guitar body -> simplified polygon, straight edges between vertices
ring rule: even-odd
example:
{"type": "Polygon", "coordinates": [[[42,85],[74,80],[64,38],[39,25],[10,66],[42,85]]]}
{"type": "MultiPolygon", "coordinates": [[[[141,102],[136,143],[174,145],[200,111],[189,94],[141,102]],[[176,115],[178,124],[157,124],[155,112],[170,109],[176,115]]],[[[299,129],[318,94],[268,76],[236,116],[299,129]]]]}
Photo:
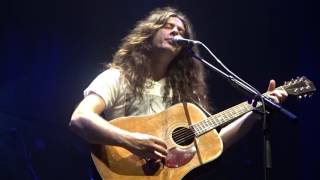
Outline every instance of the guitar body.
{"type": "Polygon", "coordinates": [[[133,132],[138,132],[152,135],[163,139],[167,144],[169,153],[166,160],[160,161],[148,160],[142,159],[123,148],[115,146],[101,145],[92,145],[92,158],[99,173],[103,179],[176,179],[182,179],[188,172],[197,167],[214,160],[222,153],[223,146],[222,141],[216,130],[212,130],[207,133],[200,136],[191,138],[191,141],[180,141],[185,136],[189,136],[190,134],[181,133],[191,125],[204,120],[206,117],[200,109],[191,103],[181,103],[175,105],[160,113],[154,115],[126,117],[114,119],[110,123],[120,128],[133,132]]]}

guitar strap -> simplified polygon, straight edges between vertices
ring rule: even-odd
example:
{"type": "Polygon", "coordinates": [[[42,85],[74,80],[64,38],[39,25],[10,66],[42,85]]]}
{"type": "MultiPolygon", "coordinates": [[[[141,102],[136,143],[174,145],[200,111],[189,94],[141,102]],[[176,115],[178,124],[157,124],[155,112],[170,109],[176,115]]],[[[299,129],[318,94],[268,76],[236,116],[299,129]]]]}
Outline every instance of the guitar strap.
{"type": "Polygon", "coordinates": [[[198,96],[198,101],[197,101],[192,98],[193,103],[197,105],[204,113],[205,111],[205,113],[207,116],[208,117],[213,115],[205,109],[201,104],[200,102],[200,98],[198,96]]]}

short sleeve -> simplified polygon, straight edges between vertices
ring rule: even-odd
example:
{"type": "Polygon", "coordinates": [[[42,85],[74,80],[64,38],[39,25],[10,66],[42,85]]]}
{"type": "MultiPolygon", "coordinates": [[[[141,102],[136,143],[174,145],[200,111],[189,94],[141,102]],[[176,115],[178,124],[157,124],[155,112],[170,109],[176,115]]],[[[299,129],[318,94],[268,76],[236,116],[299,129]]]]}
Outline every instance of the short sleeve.
{"type": "Polygon", "coordinates": [[[84,91],[84,97],[85,97],[92,93],[99,95],[105,102],[107,107],[113,107],[116,102],[119,96],[119,95],[121,88],[121,74],[120,70],[116,69],[108,69],[103,72],[96,77],[84,91]]]}

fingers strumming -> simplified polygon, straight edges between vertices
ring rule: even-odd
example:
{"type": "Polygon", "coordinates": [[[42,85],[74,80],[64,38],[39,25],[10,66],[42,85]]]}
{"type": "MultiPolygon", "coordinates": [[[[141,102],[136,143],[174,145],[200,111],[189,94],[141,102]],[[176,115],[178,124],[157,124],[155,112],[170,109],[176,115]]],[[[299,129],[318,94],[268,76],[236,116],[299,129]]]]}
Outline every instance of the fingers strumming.
{"type": "Polygon", "coordinates": [[[161,139],[156,137],[154,137],[154,142],[159,145],[165,148],[166,150],[167,146],[166,143],[164,143],[166,142],[161,139]]]}
{"type": "Polygon", "coordinates": [[[166,153],[165,155],[160,153],[161,152],[155,151],[154,152],[154,153],[159,159],[164,158],[168,155],[166,153]]]}
{"type": "Polygon", "coordinates": [[[154,147],[156,152],[161,153],[161,155],[166,156],[168,153],[166,149],[161,146],[155,144],[154,147]]]}

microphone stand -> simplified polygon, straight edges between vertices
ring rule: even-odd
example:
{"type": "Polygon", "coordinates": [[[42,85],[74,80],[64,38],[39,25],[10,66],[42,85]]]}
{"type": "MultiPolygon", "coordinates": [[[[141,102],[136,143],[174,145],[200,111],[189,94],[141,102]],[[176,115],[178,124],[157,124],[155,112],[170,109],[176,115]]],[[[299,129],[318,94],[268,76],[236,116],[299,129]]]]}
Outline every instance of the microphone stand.
{"type": "Polygon", "coordinates": [[[203,63],[207,66],[212,70],[213,70],[226,80],[234,87],[242,92],[246,96],[250,99],[259,100],[261,101],[263,108],[263,130],[264,164],[264,180],[269,180],[271,177],[272,162],[271,153],[271,148],[270,131],[269,122],[266,117],[265,105],[274,111],[279,112],[283,114],[291,119],[297,119],[297,116],[287,110],[278,104],[270,100],[270,99],[263,95],[258,91],[246,82],[240,78],[228,69],[202,42],[198,41],[195,43],[203,46],[214,58],[221,66],[229,72],[229,74],[227,74],[205,60],[201,57],[195,54],[192,50],[192,46],[189,46],[189,51],[192,57],[198,60],[203,63]]]}

